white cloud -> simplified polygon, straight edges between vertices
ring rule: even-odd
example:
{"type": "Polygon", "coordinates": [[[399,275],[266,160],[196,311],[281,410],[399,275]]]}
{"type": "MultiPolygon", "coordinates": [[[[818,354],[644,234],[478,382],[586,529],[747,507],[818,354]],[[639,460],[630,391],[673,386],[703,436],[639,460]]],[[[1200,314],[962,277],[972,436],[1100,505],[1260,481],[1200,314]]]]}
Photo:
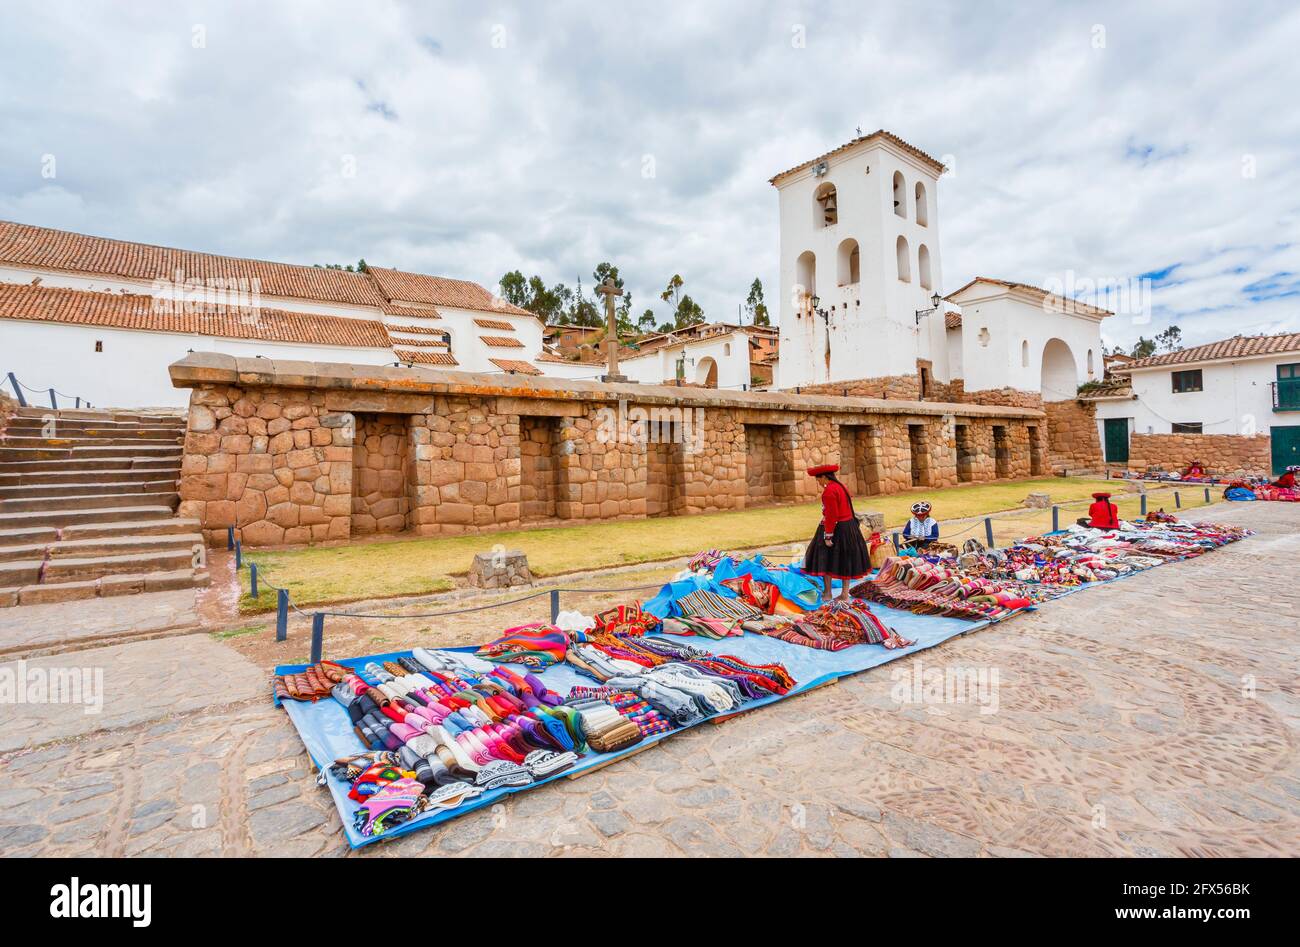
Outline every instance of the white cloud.
{"type": "Polygon", "coordinates": [[[950,291],[977,274],[1040,283],[1066,272],[1108,282],[1177,267],[1155,290],[1152,324],[1109,319],[1106,335],[1125,344],[1176,320],[1190,343],[1243,331],[1300,330],[1300,296],[1280,296],[1299,274],[1300,116],[1287,99],[1297,84],[1300,14],[1284,3],[1255,4],[1226,16],[1212,4],[1060,4],[998,10],[982,5],[757,4],[594,5],[566,2],[472,10],[465,4],[194,4],[154,2],[84,7],[74,18],[43,3],[9,4],[0,53],[0,217],[154,243],[306,263],[368,261],[494,283],[511,268],[572,284],[605,258],[619,264],[640,311],[676,271],[712,318],[731,318],[755,274],[777,298],[777,202],[768,177],[851,138],[855,127],[885,127],[933,154],[955,156],[957,173],[941,183],[943,272],[950,291]],[[46,154],[57,158],[57,177],[40,176],[46,154]],[[655,177],[643,177],[646,156],[653,156],[655,177]]]}

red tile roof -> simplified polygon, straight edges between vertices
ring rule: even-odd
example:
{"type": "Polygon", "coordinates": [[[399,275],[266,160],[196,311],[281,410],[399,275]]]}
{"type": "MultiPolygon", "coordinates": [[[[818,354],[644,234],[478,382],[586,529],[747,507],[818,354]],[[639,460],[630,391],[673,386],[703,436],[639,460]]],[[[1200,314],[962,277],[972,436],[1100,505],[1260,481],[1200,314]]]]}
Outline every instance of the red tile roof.
{"type": "Polygon", "coordinates": [[[411,318],[442,319],[436,308],[430,305],[424,305],[387,301],[381,307],[382,312],[387,315],[411,318]]]}
{"type": "Polygon", "coordinates": [[[1135,360],[1125,364],[1116,364],[1111,367],[1112,373],[1121,374],[1137,369],[1210,361],[1231,360],[1256,356],[1300,352],[1300,333],[1261,336],[1239,336],[1173,352],[1135,360]]]}
{"type": "Polygon", "coordinates": [[[954,292],[949,294],[944,298],[951,301],[975,284],[981,282],[1001,286],[1008,289],[1016,289],[1028,292],[1051,305],[1064,311],[1081,313],[1107,317],[1115,313],[1079,301],[1051,293],[1039,287],[1028,284],[982,277],[976,277],[954,292]]]}
{"type": "Polygon", "coordinates": [[[444,339],[433,339],[425,338],[411,339],[394,337],[390,330],[390,337],[394,346],[409,346],[423,348],[448,348],[448,342],[444,339]]]}
{"type": "Polygon", "coordinates": [[[473,323],[481,328],[498,330],[515,331],[515,326],[511,323],[498,320],[475,318],[473,323]]]}
{"type": "Polygon", "coordinates": [[[512,360],[492,358],[488,360],[500,368],[508,372],[530,375],[539,375],[543,374],[541,371],[527,361],[512,360]]]}
{"type": "Polygon", "coordinates": [[[166,311],[166,302],[147,295],[123,294],[23,285],[0,284],[0,318],[113,328],[206,335],[215,337],[371,348],[390,348],[390,340],[383,323],[373,320],[304,313],[268,308],[227,307],[217,312],[166,311]]]}
{"type": "Polygon", "coordinates": [[[520,340],[511,337],[491,336],[480,336],[480,340],[485,344],[491,347],[508,348],[523,348],[524,344],[520,340]]]}
{"type": "Polygon", "coordinates": [[[781,172],[769,179],[769,183],[775,184],[778,179],[803,170],[817,163],[839,154],[861,143],[876,139],[888,141],[917,158],[940,174],[947,169],[940,161],[884,129],[880,129],[869,134],[860,136],[824,154],[781,172]]]}
{"type": "Polygon", "coordinates": [[[962,314],[955,311],[947,311],[944,316],[945,324],[945,329],[949,330],[954,329],[958,329],[962,327],[962,314]]]}
{"type": "Polygon", "coordinates": [[[458,362],[448,353],[430,352],[402,349],[394,347],[393,351],[399,361],[412,363],[445,366],[457,366],[458,362]]]}
{"type": "Polygon", "coordinates": [[[508,313],[533,317],[532,313],[515,306],[495,296],[482,286],[472,282],[425,275],[371,266],[368,271],[388,300],[394,303],[413,303],[481,311],[508,313]]]}
{"type": "Polygon", "coordinates": [[[415,334],[442,335],[445,330],[439,328],[424,326],[390,323],[386,325],[391,332],[415,334]]]}
{"type": "Polygon", "coordinates": [[[179,270],[182,280],[246,280],[265,295],[380,307],[386,300],[366,274],[316,267],[223,256],[92,236],[0,220],[0,263],[14,265],[143,280],[175,280],[179,270]]]}

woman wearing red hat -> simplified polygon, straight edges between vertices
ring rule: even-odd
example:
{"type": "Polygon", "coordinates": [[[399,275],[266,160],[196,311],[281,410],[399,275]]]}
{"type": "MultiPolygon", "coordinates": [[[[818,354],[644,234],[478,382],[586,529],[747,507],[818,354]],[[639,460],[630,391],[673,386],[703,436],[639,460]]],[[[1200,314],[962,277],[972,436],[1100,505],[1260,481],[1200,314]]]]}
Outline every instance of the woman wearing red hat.
{"type": "Polygon", "coordinates": [[[809,575],[822,577],[824,581],[824,595],[827,600],[831,597],[831,583],[833,579],[841,580],[840,600],[848,599],[849,583],[868,574],[871,570],[869,553],[853,508],[851,496],[835,475],[839,469],[837,465],[828,464],[809,468],[806,473],[816,478],[820,489],[823,509],[822,519],[804,557],[804,572],[809,575]]]}
{"type": "Polygon", "coordinates": [[[1115,504],[1110,501],[1111,494],[1107,492],[1098,492],[1093,494],[1094,501],[1089,508],[1089,516],[1078,520],[1078,525],[1094,529],[1115,530],[1119,528],[1120,524],[1118,510],[1115,504]]]}

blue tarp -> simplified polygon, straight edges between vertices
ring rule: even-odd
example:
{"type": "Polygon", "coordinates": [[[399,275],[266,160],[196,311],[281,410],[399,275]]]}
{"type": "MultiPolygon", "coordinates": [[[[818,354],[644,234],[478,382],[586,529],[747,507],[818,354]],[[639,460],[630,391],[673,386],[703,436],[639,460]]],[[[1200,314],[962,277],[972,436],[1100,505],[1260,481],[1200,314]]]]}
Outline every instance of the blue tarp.
{"type": "MultiPolygon", "coordinates": [[[[783,663],[798,684],[788,697],[844,676],[860,672],[937,645],[953,637],[985,627],[990,623],[913,614],[872,604],[872,611],[906,638],[916,641],[907,649],[890,650],[878,645],[859,645],[837,652],[820,651],[752,633],[720,640],[674,637],[715,653],[733,655],[753,663],[783,663]]],[[[338,809],[349,844],[353,848],[435,825],[495,802],[508,793],[531,790],[542,783],[588,769],[629,754],[681,731],[653,735],[629,750],[613,754],[586,754],[573,769],[530,785],[491,791],[454,810],[426,813],[377,837],[363,837],[353,826],[353,814],[359,805],[347,797],[348,784],[327,773],[332,760],[366,750],[354,732],[345,709],[330,697],[311,704],[288,700],[282,704],[315,764],[326,773],[327,785],[338,809]]],[[[549,688],[565,696],[573,685],[594,686],[595,682],[562,663],[538,674],[549,688]]],[[[410,655],[410,650],[337,661],[356,669],[371,661],[383,662],[410,655]]],[[[746,703],[739,712],[746,712],[784,698],[775,696],[746,703]]],[[[275,675],[299,672],[307,665],[296,664],[276,667],[275,675]]],[[[511,665],[522,674],[527,669],[511,665]]],[[[474,651],[473,647],[449,650],[474,651]]]]}
{"type": "MultiPolygon", "coordinates": [[[[810,578],[797,568],[769,569],[762,564],[761,557],[755,556],[743,561],[724,556],[710,575],[694,575],[667,583],[656,596],[642,603],[642,609],[660,618],[680,617],[681,613],[675,602],[683,596],[704,589],[729,598],[739,597],[733,590],[722,584],[724,580],[748,574],[776,586],[785,599],[808,610],[816,609],[822,602],[822,581],[810,578]]],[[[832,592],[837,591],[840,584],[837,579],[832,585],[832,592]]]]}

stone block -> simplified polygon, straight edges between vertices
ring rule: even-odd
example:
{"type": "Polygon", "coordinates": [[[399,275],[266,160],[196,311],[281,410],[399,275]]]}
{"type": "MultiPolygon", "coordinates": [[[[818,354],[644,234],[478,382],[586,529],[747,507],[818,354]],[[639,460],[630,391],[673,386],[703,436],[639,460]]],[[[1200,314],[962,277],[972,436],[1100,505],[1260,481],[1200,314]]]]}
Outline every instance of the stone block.
{"type": "Polygon", "coordinates": [[[480,553],[475,555],[468,574],[468,583],[474,587],[490,589],[533,585],[533,579],[528,564],[526,554],[521,551],[516,550],[502,552],[480,553]]]}

